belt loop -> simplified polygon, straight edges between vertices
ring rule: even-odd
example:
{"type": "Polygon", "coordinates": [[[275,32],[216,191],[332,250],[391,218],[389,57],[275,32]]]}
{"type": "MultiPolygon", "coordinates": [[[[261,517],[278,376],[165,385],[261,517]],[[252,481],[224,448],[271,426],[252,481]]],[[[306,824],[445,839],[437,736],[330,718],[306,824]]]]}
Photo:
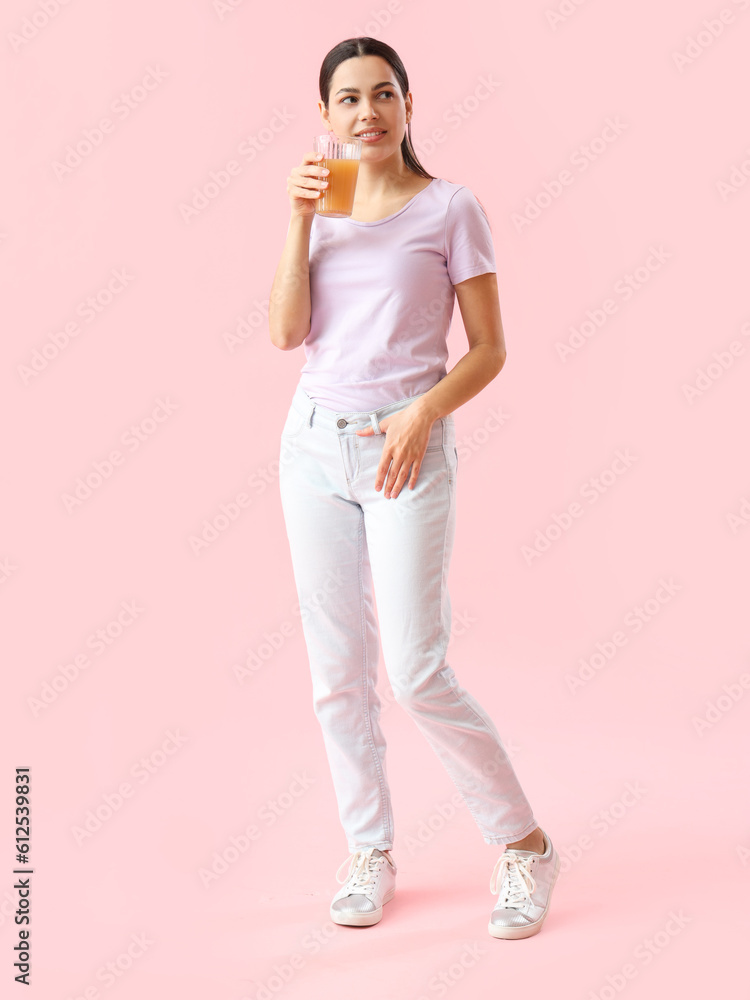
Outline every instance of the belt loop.
{"type": "Polygon", "coordinates": [[[379,424],[376,412],[372,412],[369,416],[374,433],[378,434],[382,433],[379,424]]]}
{"type": "Polygon", "coordinates": [[[314,401],[312,401],[309,410],[309,414],[307,418],[307,423],[308,427],[312,426],[312,420],[316,405],[314,401]]]}

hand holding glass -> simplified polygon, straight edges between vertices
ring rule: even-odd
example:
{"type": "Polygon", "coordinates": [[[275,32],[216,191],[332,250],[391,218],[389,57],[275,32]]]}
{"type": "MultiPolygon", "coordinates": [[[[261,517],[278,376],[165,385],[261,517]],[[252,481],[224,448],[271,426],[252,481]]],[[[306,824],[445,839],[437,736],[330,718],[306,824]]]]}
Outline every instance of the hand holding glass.
{"type": "Polygon", "coordinates": [[[355,137],[337,136],[330,132],[323,135],[315,136],[313,142],[313,150],[324,155],[318,164],[325,167],[331,172],[327,175],[328,187],[321,190],[321,195],[315,202],[315,211],[322,216],[337,218],[349,217],[352,213],[361,153],[362,141],[355,137]]]}

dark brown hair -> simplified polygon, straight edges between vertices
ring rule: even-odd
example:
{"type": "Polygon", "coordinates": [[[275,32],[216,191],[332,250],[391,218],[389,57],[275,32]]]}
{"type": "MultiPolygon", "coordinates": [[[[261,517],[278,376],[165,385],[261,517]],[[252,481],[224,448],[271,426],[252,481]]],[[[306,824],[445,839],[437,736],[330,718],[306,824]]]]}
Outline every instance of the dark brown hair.
{"type": "MultiPolygon", "coordinates": [[[[379,56],[389,63],[393,70],[405,99],[409,89],[408,76],[400,58],[393,48],[380,40],[367,36],[360,36],[342,41],[327,53],[321,67],[319,79],[320,98],[328,111],[330,89],[333,75],[339,64],[347,59],[369,55],[379,56]]],[[[407,122],[405,135],[401,144],[401,151],[405,165],[416,174],[428,178],[434,177],[426,171],[419,161],[411,141],[411,123],[407,122]]]]}

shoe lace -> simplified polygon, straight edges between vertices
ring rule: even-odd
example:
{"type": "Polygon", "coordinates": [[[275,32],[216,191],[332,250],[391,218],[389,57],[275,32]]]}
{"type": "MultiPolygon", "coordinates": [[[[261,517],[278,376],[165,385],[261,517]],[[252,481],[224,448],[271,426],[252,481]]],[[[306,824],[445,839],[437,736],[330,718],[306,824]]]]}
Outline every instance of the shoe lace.
{"type": "Polygon", "coordinates": [[[372,878],[379,866],[380,857],[373,857],[374,848],[367,848],[353,853],[347,857],[338,870],[336,876],[337,882],[343,884],[347,878],[347,872],[342,879],[338,877],[344,865],[349,865],[348,873],[349,881],[348,887],[351,892],[367,892],[371,888],[372,878]]]}
{"type": "Polygon", "coordinates": [[[532,858],[517,855],[514,851],[505,851],[498,860],[493,871],[490,882],[490,891],[494,894],[498,892],[497,885],[500,881],[499,904],[507,908],[519,908],[530,901],[530,895],[536,887],[536,882],[528,866],[532,858]]]}

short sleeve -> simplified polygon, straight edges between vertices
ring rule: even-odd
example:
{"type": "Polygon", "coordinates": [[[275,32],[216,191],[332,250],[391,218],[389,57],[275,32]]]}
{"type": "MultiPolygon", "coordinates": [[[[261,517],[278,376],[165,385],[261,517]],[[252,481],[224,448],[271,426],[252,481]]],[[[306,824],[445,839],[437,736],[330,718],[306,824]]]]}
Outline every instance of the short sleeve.
{"type": "Polygon", "coordinates": [[[444,255],[446,259],[448,274],[453,285],[472,277],[489,272],[496,272],[495,255],[489,220],[484,210],[471,190],[465,186],[460,186],[449,202],[446,215],[444,255]]]}

